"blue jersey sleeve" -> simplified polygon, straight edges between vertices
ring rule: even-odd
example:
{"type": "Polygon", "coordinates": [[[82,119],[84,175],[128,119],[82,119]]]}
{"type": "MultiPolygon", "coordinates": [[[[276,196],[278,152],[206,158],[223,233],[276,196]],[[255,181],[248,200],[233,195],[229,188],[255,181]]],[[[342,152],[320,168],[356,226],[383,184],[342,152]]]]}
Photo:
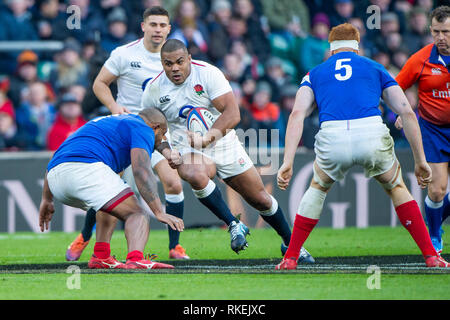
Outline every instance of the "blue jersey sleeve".
{"type": "Polygon", "coordinates": [[[395,85],[399,85],[382,65],[379,65],[378,68],[379,72],[380,72],[381,88],[383,90],[389,87],[395,85]]]}
{"type": "Polygon", "coordinates": [[[307,73],[303,78],[300,84],[299,88],[303,86],[307,86],[311,88],[312,90],[312,86],[310,78],[310,73],[307,73]]]}

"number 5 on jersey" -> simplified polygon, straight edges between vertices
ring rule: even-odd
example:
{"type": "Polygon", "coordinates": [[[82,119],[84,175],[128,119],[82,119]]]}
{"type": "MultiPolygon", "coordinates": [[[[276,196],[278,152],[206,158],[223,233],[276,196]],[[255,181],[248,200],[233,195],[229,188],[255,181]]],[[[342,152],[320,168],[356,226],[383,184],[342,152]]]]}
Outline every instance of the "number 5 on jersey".
{"type": "Polygon", "coordinates": [[[349,62],[352,60],[350,58],[346,58],[344,59],[340,59],[336,61],[335,70],[340,72],[336,73],[335,74],[335,78],[340,81],[344,81],[349,79],[352,75],[352,69],[351,65],[347,64],[344,63],[349,62]],[[342,71],[344,71],[344,74],[342,74],[342,71]]]}

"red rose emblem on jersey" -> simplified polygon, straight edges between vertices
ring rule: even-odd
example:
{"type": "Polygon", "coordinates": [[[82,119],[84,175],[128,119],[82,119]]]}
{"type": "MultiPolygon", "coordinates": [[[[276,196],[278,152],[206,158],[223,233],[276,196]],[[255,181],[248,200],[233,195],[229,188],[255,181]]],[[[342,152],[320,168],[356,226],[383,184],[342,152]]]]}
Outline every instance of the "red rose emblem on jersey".
{"type": "Polygon", "coordinates": [[[201,96],[204,92],[202,85],[198,84],[194,86],[194,89],[197,94],[197,95],[201,96]]]}

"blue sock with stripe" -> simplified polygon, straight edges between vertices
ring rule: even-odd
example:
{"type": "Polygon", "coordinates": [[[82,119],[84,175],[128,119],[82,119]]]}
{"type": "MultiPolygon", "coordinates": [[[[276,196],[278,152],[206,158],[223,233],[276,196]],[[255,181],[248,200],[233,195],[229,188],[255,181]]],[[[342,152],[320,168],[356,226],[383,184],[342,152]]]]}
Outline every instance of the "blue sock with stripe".
{"type": "Polygon", "coordinates": [[[430,237],[440,239],[440,229],[441,227],[444,208],[444,201],[434,202],[427,196],[425,199],[425,206],[424,204],[425,210],[427,223],[429,231],[430,237]]]}
{"type": "Polygon", "coordinates": [[[193,190],[194,195],[198,198],[200,202],[213,212],[219,219],[223,221],[229,226],[233,221],[239,222],[232,214],[230,210],[225,202],[219,189],[213,181],[210,179],[208,185],[204,189],[200,190],[193,190]]]}

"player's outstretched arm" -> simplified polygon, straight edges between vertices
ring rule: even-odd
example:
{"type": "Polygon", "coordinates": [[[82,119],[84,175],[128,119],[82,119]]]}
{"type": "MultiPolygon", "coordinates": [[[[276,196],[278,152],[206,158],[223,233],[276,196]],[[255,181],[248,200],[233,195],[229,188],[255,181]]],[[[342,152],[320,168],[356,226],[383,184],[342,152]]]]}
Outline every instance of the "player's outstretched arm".
{"type": "Polygon", "coordinates": [[[314,99],[314,94],[311,88],[307,86],[302,86],[297,92],[293,109],[289,117],[286,133],[285,142],[285,146],[283,163],[278,171],[277,180],[279,188],[285,190],[289,184],[293,171],[293,163],[298,145],[302,136],[304,121],[305,118],[311,113],[315,106],[314,99]]]}
{"type": "Polygon", "coordinates": [[[423,148],[421,132],[416,116],[409,103],[401,87],[396,85],[384,89],[383,94],[383,98],[394,113],[398,114],[401,120],[405,135],[411,147],[415,163],[415,172],[418,182],[421,187],[425,187],[429,182],[430,184],[432,178],[431,174],[431,170],[428,164],[427,164],[423,148]]]}
{"type": "Polygon", "coordinates": [[[95,95],[100,101],[104,105],[110,110],[112,114],[116,114],[129,113],[129,111],[126,107],[118,105],[113,97],[112,93],[109,86],[113,81],[117,80],[118,77],[111,73],[106,67],[102,67],[93,84],[93,91],[95,95]]]}
{"type": "Polygon", "coordinates": [[[39,212],[39,225],[42,232],[49,229],[49,222],[51,221],[54,211],[53,196],[50,190],[48,183],[47,176],[47,171],[44,179],[44,183],[42,195],[39,212]]]}
{"type": "Polygon", "coordinates": [[[166,214],[163,209],[159,196],[158,197],[157,183],[156,179],[151,169],[151,163],[150,156],[146,150],[138,148],[133,148],[131,151],[131,164],[133,173],[137,187],[141,195],[152,211],[160,222],[168,224],[173,230],[183,231],[184,227],[183,220],[171,215],[166,214]]]}

